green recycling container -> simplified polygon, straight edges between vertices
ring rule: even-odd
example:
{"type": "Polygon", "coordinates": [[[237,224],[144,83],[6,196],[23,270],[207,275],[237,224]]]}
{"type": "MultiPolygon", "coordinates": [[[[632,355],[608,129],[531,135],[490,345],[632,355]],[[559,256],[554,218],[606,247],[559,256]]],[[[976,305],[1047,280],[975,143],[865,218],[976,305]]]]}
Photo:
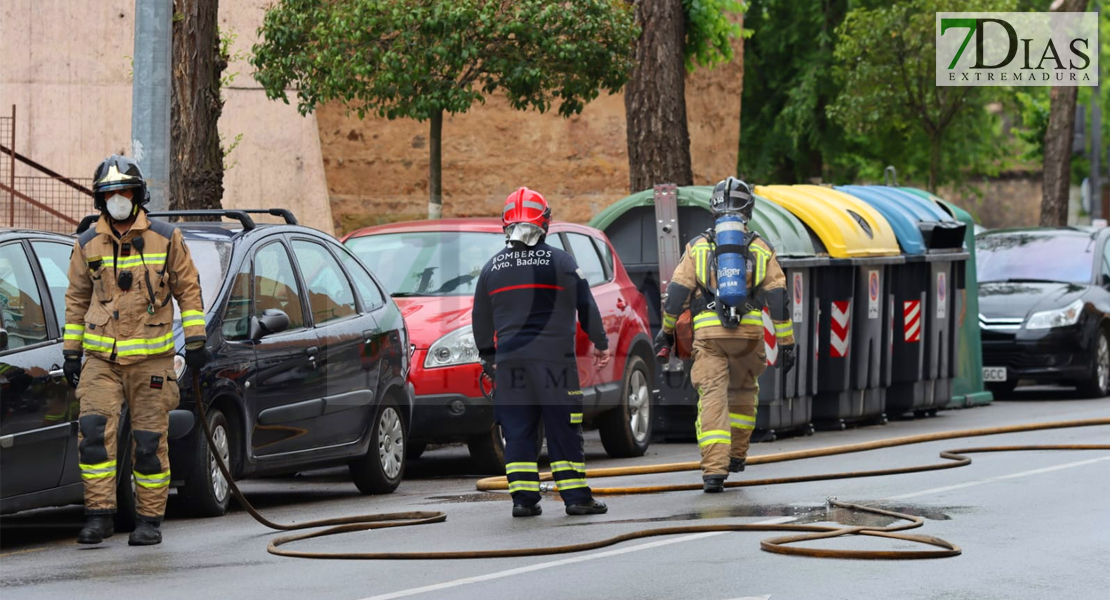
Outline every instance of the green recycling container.
{"type": "Polygon", "coordinates": [[[910,187],[903,187],[898,189],[932,200],[955,218],[967,225],[964,241],[969,257],[963,264],[964,269],[956,274],[955,313],[958,317],[954,323],[958,331],[955,338],[957,360],[954,365],[955,370],[950,407],[961,408],[990,404],[994,396],[985,389],[982,379],[982,357],[980,332],[978,324],[978,290],[975,253],[974,228],[975,221],[968,212],[923,190],[910,187]]]}

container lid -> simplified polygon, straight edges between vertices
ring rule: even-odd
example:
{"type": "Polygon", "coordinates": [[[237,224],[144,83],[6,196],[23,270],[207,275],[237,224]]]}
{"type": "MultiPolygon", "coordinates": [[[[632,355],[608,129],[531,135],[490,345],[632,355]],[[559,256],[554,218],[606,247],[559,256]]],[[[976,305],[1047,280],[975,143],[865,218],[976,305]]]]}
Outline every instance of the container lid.
{"type": "MultiPolygon", "coordinates": [[[[817,252],[804,224],[784,208],[757,195],[750,227],[774,247],[777,254],[784,257],[791,256],[799,257],[814,256],[817,252]]],[[[654,205],[654,190],[645,190],[619,200],[602,211],[589,222],[590,226],[605,231],[627,212],[635,208],[654,205]]],[[[679,207],[697,207],[709,212],[713,186],[685,186],[677,188],[677,202],[679,207]]]]}
{"type": "Polygon", "coordinates": [[[891,226],[878,211],[865,202],[848,194],[826,187],[812,185],[774,186],[756,186],[755,193],[790,211],[814,232],[826,248],[830,258],[862,258],[900,255],[897,238],[891,226]]]}
{"type": "Polygon", "coordinates": [[[935,203],[919,196],[888,186],[865,186],[849,185],[834,188],[859,198],[879,211],[892,227],[903,252],[909,255],[920,255],[929,252],[956,250],[962,247],[965,226],[952,218],[935,203]]]}

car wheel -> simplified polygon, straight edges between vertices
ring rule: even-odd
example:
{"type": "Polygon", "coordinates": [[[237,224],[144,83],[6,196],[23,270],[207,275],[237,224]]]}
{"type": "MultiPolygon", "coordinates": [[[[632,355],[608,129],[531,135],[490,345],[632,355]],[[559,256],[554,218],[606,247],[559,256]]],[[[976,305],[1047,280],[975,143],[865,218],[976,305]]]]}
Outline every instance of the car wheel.
{"type": "Polygon", "coordinates": [[[397,489],[403,476],[406,440],[405,426],[396,402],[387,396],[378,411],[371,434],[370,444],[366,455],[350,463],[349,468],[353,480],[359,491],[366,495],[390,493],[397,489]]]}
{"type": "Polygon", "coordinates": [[[132,439],[128,414],[126,409],[120,417],[118,429],[116,482],[117,483],[116,512],[114,518],[114,524],[116,532],[129,532],[134,529],[136,516],[136,501],[132,469],[132,439]]]}
{"type": "Polygon", "coordinates": [[[193,452],[193,467],[191,475],[179,491],[180,503],[187,513],[200,517],[216,517],[227,513],[231,496],[229,483],[218,468],[216,460],[217,453],[230,470],[232,441],[230,428],[226,417],[219,409],[208,407],[206,411],[208,422],[213,435],[214,446],[210,448],[203,430],[198,426],[196,440],[193,452]]]}
{"type": "Polygon", "coordinates": [[[642,456],[646,451],[651,441],[652,425],[651,407],[652,403],[652,388],[650,374],[645,362],[639,356],[631,356],[626,367],[620,405],[602,415],[599,421],[599,430],[602,443],[606,451],[611,457],[620,458],[642,456]]]}
{"type": "MultiPolygon", "coordinates": [[[[470,455],[477,467],[479,473],[488,474],[505,474],[505,440],[501,426],[495,422],[487,434],[472,437],[467,442],[470,455]]],[[[538,458],[542,451],[544,439],[544,429],[543,424],[539,423],[537,429],[537,438],[535,453],[538,458]]]]}
{"type": "Polygon", "coordinates": [[[406,460],[414,460],[419,459],[426,450],[428,445],[427,442],[410,442],[407,445],[405,455],[406,460]]]}
{"type": "Polygon", "coordinates": [[[1080,393],[1088,397],[1105,397],[1110,391],[1110,343],[1106,331],[1099,329],[1090,375],[1086,380],[1080,383],[1079,388],[1080,393]]]}

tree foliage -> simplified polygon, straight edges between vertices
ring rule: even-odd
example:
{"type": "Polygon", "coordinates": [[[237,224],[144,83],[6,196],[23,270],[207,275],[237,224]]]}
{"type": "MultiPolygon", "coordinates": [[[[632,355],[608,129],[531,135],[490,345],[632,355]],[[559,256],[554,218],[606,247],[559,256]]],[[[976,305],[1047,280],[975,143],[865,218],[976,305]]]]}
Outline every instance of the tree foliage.
{"type": "Polygon", "coordinates": [[[424,121],[441,112],[462,113],[494,91],[503,91],[514,108],[545,111],[557,102],[560,115],[580,113],[585,103],[597,97],[600,90],[617,91],[624,83],[631,65],[631,43],[637,34],[628,5],[620,0],[576,0],[570,3],[552,0],[453,0],[284,0],[268,11],[261,29],[263,40],[253,48],[256,76],[270,98],[287,100],[286,89],[296,88],[300,112],[307,113],[324,102],[339,101],[362,116],[370,111],[388,119],[411,118],[424,121]]]}
{"type": "Polygon", "coordinates": [[[955,172],[944,168],[945,159],[957,156],[989,156],[995,146],[990,138],[960,139],[970,145],[956,143],[954,136],[966,137],[967,132],[984,133],[995,128],[986,104],[1005,94],[992,88],[968,87],[939,87],[935,85],[935,13],[943,11],[1004,11],[1013,8],[1011,0],[914,0],[874,9],[859,8],[849,12],[837,32],[838,38],[834,55],[836,62],[835,74],[842,83],[842,89],[827,113],[852,135],[903,138],[903,143],[924,136],[928,153],[928,188],[934,189],[955,172]]]}
{"type": "Polygon", "coordinates": [[[739,36],[750,36],[753,30],[743,28],[729,15],[742,15],[747,9],[747,4],[739,0],[682,0],[685,19],[685,39],[684,52],[687,71],[694,71],[697,66],[711,67],[733,59],[732,39],[739,36]]]}

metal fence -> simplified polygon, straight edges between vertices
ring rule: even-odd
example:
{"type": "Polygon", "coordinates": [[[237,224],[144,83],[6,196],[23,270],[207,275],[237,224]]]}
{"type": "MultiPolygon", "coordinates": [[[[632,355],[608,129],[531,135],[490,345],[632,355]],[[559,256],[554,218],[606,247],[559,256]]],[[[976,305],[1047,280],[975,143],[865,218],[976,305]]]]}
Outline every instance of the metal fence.
{"type": "Polygon", "coordinates": [[[91,194],[92,178],[67,178],[15,151],[16,145],[15,125],[16,108],[13,104],[10,116],[0,117],[0,201],[3,205],[0,211],[0,224],[11,227],[35,229],[69,233],[73,232],[81,218],[92,211],[91,194]],[[15,164],[17,160],[34,170],[40,175],[15,175],[15,164]]]}

